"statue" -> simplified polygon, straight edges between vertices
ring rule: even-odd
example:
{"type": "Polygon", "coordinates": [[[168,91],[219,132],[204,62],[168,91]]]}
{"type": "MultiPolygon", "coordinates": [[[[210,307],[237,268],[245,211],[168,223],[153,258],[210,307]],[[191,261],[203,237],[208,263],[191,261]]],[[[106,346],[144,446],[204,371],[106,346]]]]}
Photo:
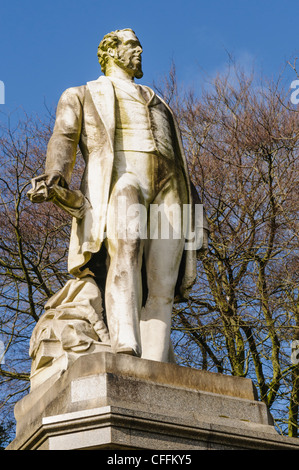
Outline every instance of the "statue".
{"type": "Polygon", "coordinates": [[[62,94],[58,105],[54,130],[48,144],[45,173],[33,179],[33,187],[28,195],[33,202],[53,201],[73,216],[68,263],[68,269],[73,278],[46,304],[44,313],[34,329],[30,346],[30,353],[33,359],[32,374],[39,368],[47,366],[63,351],[68,351],[75,355],[92,351],[95,346],[105,346],[115,353],[129,354],[151,360],[168,362],[173,360],[170,336],[173,301],[185,301],[196,277],[196,251],[207,247],[208,227],[203,213],[199,210],[196,218],[195,204],[199,202],[190,181],[179,131],[172,112],[166,103],[149,87],[135,84],[135,80],[143,77],[141,57],[142,46],[132,29],[116,30],[105,36],[98,47],[98,57],[104,75],[84,85],[68,89],[62,94]],[[86,164],[80,190],[74,190],[69,187],[78,144],[86,164]],[[41,343],[52,342],[59,346],[59,353],[40,352],[41,343]]]}

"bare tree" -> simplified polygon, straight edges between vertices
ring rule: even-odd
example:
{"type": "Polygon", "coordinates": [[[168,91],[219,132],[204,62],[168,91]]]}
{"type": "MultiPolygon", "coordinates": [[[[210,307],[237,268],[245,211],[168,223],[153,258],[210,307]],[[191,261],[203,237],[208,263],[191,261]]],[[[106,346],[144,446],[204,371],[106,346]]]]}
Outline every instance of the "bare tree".
{"type": "Polygon", "coordinates": [[[29,376],[31,363],[28,353],[32,329],[43,312],[44,304],[67,280],[66,256],[68,245],[70,218],[53,204],[32,204],[27,197],[31,178],[43,172],[46,148],[53,122],[51,118],[45,123],[24,115],[18,123],[11,125],[11,117],[7,117],[7,125],[1,127],[0,153],[1,163],[0,192],[0,340],[4,348],[0,369],[0,409],[3,423],[9,415],[16,401],[29,391],[29,376]]]}
{"type": "Polygon", "coordinates": [[[174,311],[174,334],[181,363],[220,372],[252,378],[258,390],[260,399],[268,405],[276,419],[277,427],[293,436],[297,436],[298,422],[298,365],[291,363],[291,341],[298,338],[298,167],[299,133],[298,111],[289,105],[289,89],[285,93],[279,81],[256,83],[254,75],[248,77],[234,66],[226,76],[217,77],[203,94],[188,90],[182,93],[178,88],[173,68],[161,91],[175,109],[181,130],[193,180],[207,211],[210,227],[210,251],[198,262],[198,280],[188,304],[177,306],[174,311]]]}

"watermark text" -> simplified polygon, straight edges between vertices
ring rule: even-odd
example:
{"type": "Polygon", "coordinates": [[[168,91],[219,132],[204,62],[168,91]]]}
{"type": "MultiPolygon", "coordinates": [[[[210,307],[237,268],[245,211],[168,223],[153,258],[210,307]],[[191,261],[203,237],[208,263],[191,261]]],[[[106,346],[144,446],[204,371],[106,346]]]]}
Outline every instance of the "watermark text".
{"type": "Polygon", "coordinates": [[[202,248],[204,235],[204,219],[203,204],[197,204],[197,205],[172,203],[173,204],[151,204],[148,208],[144,205],[139,203],[129,204],[125,196],[119,196],[116,201],[113,208],[107,208],[108,218],[107,231],[104,236],[109,239],[134,240],[143,239],[158,240],[174,240],[185,239],[185,250],[198,250],[202,248]]]}
{"type": "Polygon", "coordinates": [[[295,90],[291,93],[291,95],[290,100],[292,104],[296,104],[295,105],[299,103],[299,80],[295,80],[291,83],[290,87],[295,90]]]}
{"type": "Polygon", "coordinates": [[[3,104],[5,104],[5,87],[4,82],[0,80],[0,105],[3,104]]]}
{"type": "Polygon", "coordinates": [[[299,340],[295,340],[291,342],[291,361],[293,365],[298,365],[299,363],[299,340]]]}
{"type": "Polygon", "coordinates": [[[0,365],[6,364],[5,363],[5,347],[4,342],[0,340],[0,365]]]}

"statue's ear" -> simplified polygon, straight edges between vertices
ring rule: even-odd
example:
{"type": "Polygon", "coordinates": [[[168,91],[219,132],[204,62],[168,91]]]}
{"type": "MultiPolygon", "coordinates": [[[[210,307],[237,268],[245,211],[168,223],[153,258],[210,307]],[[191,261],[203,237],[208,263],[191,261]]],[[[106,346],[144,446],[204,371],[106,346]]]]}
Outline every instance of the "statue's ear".
{"type": "Polygon", "coordinates": [[[114,58],[116,55],[116,48],[108,48],[107,52],[110,57],[114,58]]]}

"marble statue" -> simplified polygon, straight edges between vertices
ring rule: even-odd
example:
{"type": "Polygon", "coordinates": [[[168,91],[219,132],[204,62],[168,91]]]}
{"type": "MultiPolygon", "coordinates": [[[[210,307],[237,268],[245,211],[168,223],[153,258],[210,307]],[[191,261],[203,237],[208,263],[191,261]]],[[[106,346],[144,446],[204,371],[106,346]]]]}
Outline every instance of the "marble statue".
{"type": "Polygon", "coordinates": [[[116,30],[105,36],[98,47],[98,56],[103,75],[85,85],[67,89],[60,98],[53,133],[49,141],[44,174],[33,179],[33,186],[28,195],[33,202],[53,201],[73,216],[68,262],[68,268],[72,277],[62,289],[47,302],[44,313],[34,329],[30,345],[30,353],[34,362],[33,373],[37,368],[51,365],[51,360],[66,350],[76,354],[90,352],[95,345],[107,346],[112,352],[132,355],[156,361],[170,362],[173,357],[170,337],[173,302],[186,300],[196,278],[196,252],[207,247],[208,228],[203,211],[195,211],[200,205],[189,177],[180,134],[171,109],[150,87],[135,84],[135,79],[142,78],[141,44],[132,29],[116,30]],[[85,168],[80,189],[71,189],[70,184],[78,145],[85,161],[85,168]],[[42,342],[59,346],[57,353],[40,353],[42,342]]]}

